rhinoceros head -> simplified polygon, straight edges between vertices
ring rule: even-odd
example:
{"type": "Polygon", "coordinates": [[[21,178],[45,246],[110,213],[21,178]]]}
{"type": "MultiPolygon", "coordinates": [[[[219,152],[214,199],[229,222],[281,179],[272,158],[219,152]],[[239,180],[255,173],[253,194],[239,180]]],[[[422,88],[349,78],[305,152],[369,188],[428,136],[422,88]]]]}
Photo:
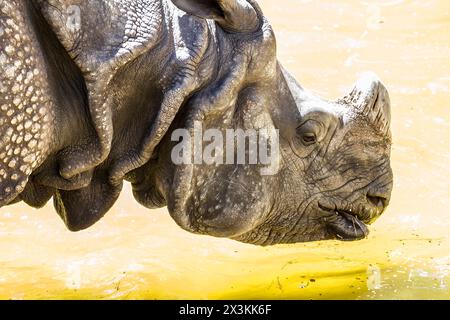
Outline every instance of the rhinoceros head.
{"type": "Polygon", "coordinates": [[[368,234],[366,224],[373,222],[388,205],[392,188],[392,173],[390,167],[390,104],[387,90],[373,74],[366,74],[347,97],[331,103],[304,90],[277,60],[275,34],[254,0],[128,0],[119,1],[41,0],[34,2],[15,0],[9,2],[1,1],[0,32],[1,43],[0,124],[0,206],[22,200],[35,207],[43,206],[53,195],[56,210],[71,231],[81,230],[94,224],[111,208],[121,191],[123,180],[131,181],[135,198],[148,208],[168,206],[171,215],[180,226],[190,232],[228,238],[260,245],[330,239],[359,240],[368,234]]]}
{"type": "Polygon", "coordinates": [[[198,6],[192,1],[175,1],[182,9],[198,16],[217,17],[232,17],[234,12],[219,11],[231,3],[250,17],[239,16],[221,39],[226,50],[222,50],[217,77],[188,100],[184,109],[174,121],[171,132],[160,145],[158,156],[144,167],[134,173],[134,195],[143,204],[152,207],[168,204],[171,215],[179,225],[190,232],[230,238],[249,243],[264,245],[330,239],[354,240],[363,238],[369,233],[366,225],[379,217],[388,204],[392,187],[392,174],[390,166],[390,103],[387,91],[375,75],[368,73],[363,76],[349,95],[335,102],[326,101],[304,90],[276,60],[276,42],[272,29],[253,1],[204,1],[198,6]],[[230,130],[233,135],[240,130],[245,133],[247,150],[241,163],[236,155],[235,162],[226,163],[227,155],[232,147],[232,154],[238,154],[237,139],[231,144],[226,140],[230,130]],[[182,135],[183,147],[193,146],[182,163],[175,163],[173,158],[180,150],[176,141],[182,135]],[[265,144],[252,151],[250,138],[267,136],[265,144]],[[203,156],[212,151],[216,161],[209,163],[196,157],[195,153],[203,152],[203,156]],[[269,163],[257,160],[262,150],[271,155],[269,163]],[[202,149],[195,151],[196,135],[203,134],[202,149]],[[240,31],[236,21],[251,22],[251,27],[245,24],[240,31]],[[206,9],[217,13],[205,15],[206,9]],[[249,10],[249,2],[256,11],[249,10]],[[256,15],[260,23],[254,23],[256,15]],[[189,130],[187,135],[180,130],[189,130]]]}

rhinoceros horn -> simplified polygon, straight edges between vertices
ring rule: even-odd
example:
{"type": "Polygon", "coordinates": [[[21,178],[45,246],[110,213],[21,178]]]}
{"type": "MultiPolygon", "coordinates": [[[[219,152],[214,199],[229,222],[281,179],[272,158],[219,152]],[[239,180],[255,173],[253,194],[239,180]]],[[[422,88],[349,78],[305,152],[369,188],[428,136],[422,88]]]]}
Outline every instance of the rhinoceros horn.
{"type": "Polygon", "coordinates": [[[171,0],[175,5],[182,10],[188,13],[204,19],[213,19],[225,30],[229,32],[240,32],[238,33],[252,32],[258,29],[261,24],[261,20],[257,11],[259,11],[258,7],[252,1],[240,0],[171,0]]]}
{"type": "Polygon", "coordinates": [[[384,135],[390,136],[391,110],[391,105],[389,95],[387,90],[379,79],[375,74],[368,72],[361,76],[351,93],[346,96],[342,99],[340,101],[352,107],[353,114],[359,116],[365,117],[368,121],[384,135]]]}

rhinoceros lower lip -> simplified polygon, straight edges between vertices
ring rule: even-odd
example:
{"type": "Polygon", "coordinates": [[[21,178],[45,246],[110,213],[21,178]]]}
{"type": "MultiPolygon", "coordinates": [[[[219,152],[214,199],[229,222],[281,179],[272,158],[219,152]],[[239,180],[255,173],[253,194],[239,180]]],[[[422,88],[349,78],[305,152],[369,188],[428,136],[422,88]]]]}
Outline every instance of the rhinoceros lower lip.
{"type": "Polygon", "coordinates": [[[332,209],[322,206],[319,203],[319,207],[321,210],[326,212],[326,216],[324,220],[330,233],[334,235],[338,239],[344,241],[350,241],[359,240],[363,239],[367,237],[369,233],[368,227],[359,219],[357,214],[344,210],[338,208],[332,209]]]}

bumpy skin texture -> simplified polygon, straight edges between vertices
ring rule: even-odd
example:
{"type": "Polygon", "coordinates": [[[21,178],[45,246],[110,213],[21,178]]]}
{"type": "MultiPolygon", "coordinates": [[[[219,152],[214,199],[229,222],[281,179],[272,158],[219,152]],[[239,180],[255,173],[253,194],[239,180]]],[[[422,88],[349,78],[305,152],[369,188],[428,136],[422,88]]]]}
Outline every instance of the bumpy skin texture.
{"type": "Polygon", "coordinates": [[[348,96],[336,102],[325,101],[303,89],[277,61],[275,34],[254,0],[100,0],[96,1],[66,0],[10,1],[0,0],[0,115],[0,206],[22,200],[35,207],[43,206],[53,195],[55,208],[70,230],[82,230],[97,222],[111,207],[119,196],[124,179],[132,182],[135,199],[148,208],[167,206],[174,220],[183,228],[191,232],[229,238],[261,245],[331,239],[351,240],[364,238],[368,232],[365,223],[372,223],[388,205],[392,187],[392,173],[390,167],[390,104],[387,90],[373,74],[366,75],[348,96]],[[178,128],[193,130],[195,121],[201,122],[204,129],[279,129],[281,154],[278,174],[263,177],[260,165],[175,165],[171,160],[171,133],[178,128]]]}
{"type": "Polygon", "coordinates": [[[7,203],[14,199],[14,196],[24,191],[30,175],[45,159],[49,154],[52,143],[51,137],[55,132],[54,124],[55,112],[50,90],[46,81],[45,63],[44,58],[38,48],[38,38],[30,23],[31,17],[27,15],[27,5],[20,1],[0,1],[0,41],[1,45],[0,58],[1,71],[0,76],[0,133],[1,137],[0,150],[0,203],[7,203]]]}

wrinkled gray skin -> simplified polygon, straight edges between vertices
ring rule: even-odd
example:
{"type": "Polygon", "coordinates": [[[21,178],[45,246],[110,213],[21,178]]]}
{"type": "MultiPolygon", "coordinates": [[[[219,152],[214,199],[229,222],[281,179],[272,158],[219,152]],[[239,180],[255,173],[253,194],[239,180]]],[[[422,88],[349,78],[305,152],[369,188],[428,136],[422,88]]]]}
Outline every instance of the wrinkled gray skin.
{"type": "Polygon", "coordinates": [[[392,186],[392,174],[390,166],[390,104],[387,90],[376,77],[370,74],[364,77],[347,97],[335,102],[326,101],[305,91],[277,61],[275,35],[254,0],[93,0],[0,0],[0,206],[23,201],[34,207],[42,207],[53,197],[56,210],[71,231],[82,230],[97,222],[111,207],[118,197],[124,180],[132,181],[135,199],[148,208],[168,206],[171,215],[181,227],[191,232],[233,239],[254,244],[267,245],[329,239],[354,240],[364,238],[368,233],[366,225],[380,216],[389,202],[392,186]],[[191,128],[198,119],[204,128],[241,129],[275,128],[279,130],[281,154],[279,173],[273,176],[262,176],[257,165],[225,165],[221,166],[189,165],[177,166],[172,163],[170,133],[177,128],[191,128]]]}

